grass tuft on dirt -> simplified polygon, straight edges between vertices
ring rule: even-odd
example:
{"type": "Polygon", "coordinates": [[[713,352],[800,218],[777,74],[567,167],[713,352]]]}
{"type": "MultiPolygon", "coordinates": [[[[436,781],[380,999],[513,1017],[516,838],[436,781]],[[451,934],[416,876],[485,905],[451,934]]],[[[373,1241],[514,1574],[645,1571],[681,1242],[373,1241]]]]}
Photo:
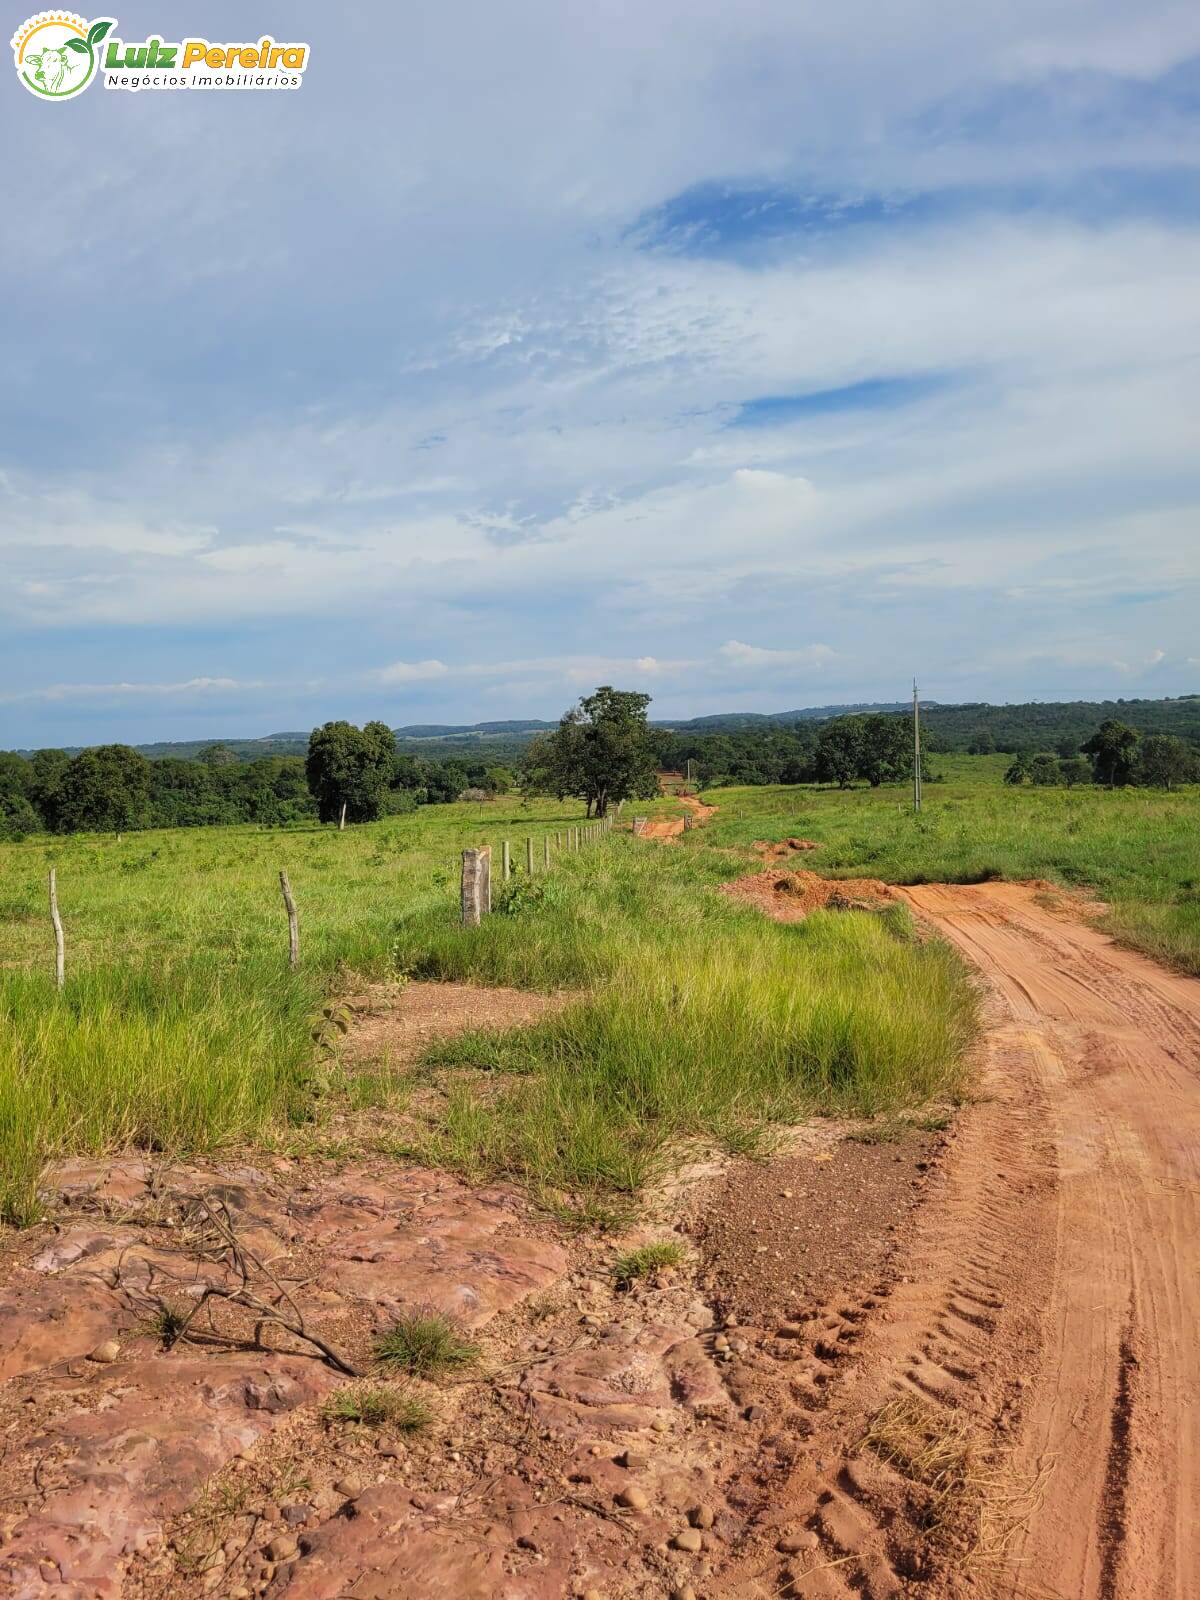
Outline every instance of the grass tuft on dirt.
{"type": "Polygon", "coordinates": [[[436,1312],[420,1312],[403,1317],[376,1341],[374,1352],[377,1363],[386,1370],[401,1370],[414,1377],[435,1378],[471,1365],[479,1358],[479,1347],[467,1339],[458,1326],[449,1318],[436,1312]]]}
{"type": "Polygon", "coordinates": [[[618,1289],[628,1289],[638,1280],[652,1277],[661,1270],[674,1268],[682,1264],[686,1258],[687,1252],[680,1242],[673,1240],[652,1241],[623,1254],[613,1263],[613,1275],[618,1289]]]}
{"type": "Polygon", "coordinates": [[[374,1427],[389,1425],[403,1431],[416,1431],[429,1425],[434,1419],[433,1409],[420,1397],[401,1384],[361,1382],[346,1387],[326,1399],[321,1414],[327,1422],[345,1422],[374,1427]]]}

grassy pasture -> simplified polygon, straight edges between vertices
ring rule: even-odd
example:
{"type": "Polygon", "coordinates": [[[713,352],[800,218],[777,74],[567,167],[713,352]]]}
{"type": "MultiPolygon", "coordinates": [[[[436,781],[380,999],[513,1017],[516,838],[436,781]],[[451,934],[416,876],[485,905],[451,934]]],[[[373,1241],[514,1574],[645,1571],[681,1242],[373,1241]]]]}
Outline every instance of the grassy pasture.
{"type": "Polygon", "coordinates": [[[1200,786],[1172,793],[1136,788],[1110,791],[1088,785],[1071,790],[1004,786],[1002,776],[1010,757],[935,756],[932,763],[947,781],[925,786],[923,814],[915,819],[901,789],[836,791],[827,789],[770,787],[729,790],[709,796],[722,807],[709,829],[712,843],[739,845],[801,833],[824,847],[805,863],[828,876],[871,876],[898,883],[1039,878],[1094,892],[1112,906],[1104,924],[1116,938],[1187,972],[1200,975],[1200,786]]]}
{"type": "Polygon", "coordinates": [[[1195,971],[1200,969],[1199,793],[1006,790],[999,782],[1004,758],[938,758],[949,781],[927,787],[925,814],[914,821],[899,790],[743,789],[712,795],[722,809],[708,826],[665,848],[618,837],[558,862],[548,880],[518,878],[512,904],[472,931],[456,926],[458,852],[465,844],[522,840],[565,827],[579,811],[549,803],[439,807],[348,831],[238,827],[31,840],[0,847],[0,1208],[16,1221],[33,1213],[38,1172],[49,1155],[136,1147],[180,1152],[269,1137],[319,1114],[310,1025],[341,969],[372,978],[396,972],[582,991],[580,1001],[523,1034],[475,1036],[442,1048],[432,1066],[456,1086],[422,1153],[474,1173],[505,1172],[576,1195],[637,1188],[680,1140],[695,1135],[751,1150],[771,1121],[823,1110],[888,1111],[957,1092],[974,1013],[970,987],[949,951],[910,940],[902,917],[824,913],[783,928],[708,891],[745,869],[749,841],[805,833],[824,846],[805,866],[904,881],[1040,876],[1092,887],[1111,901],[1114,932],[1195,971]],[[54,863],[67,933],[68,985],[55,992],[45,879],[54,863]],[[286,865],[300,908],[303,967],[289,973],[277,870],[286,865]]]}
{"type": "Polygon", "coordinates": [[[464,1168],[512,1172],[569,1189],[637,1187],[675,1137],[701,1132],[746,1144],[767,1119],[823,1106],[874,1109],[952,1087],[972,1002],[953,957],[913,945],[873,916],[819,917],[800,928],[780,928],[705,891],[743,868],[738,856],[696,843],[665,849],[617,837],[559,862],[549,880],[517,878],[512,908],[467,931],[456,924],[458,851],[468,842],[534,839],[581,819],[564,806],[444,806],[362,828],[265,831],[244,827],[27,841],[0,849],[0,1205],[16,1219],[32,1213],[37,1176],[47,1155],[128,1147],[187,1151],[261,1137],[314,1114],[311,1024],[339,968],[378,978],[396,972],[585,991],[582,1002],[524,1038],[519,1060],[503,1037],[472,1042],[484,1069],[505,1068],[501,1095],[458,1092],[425,1153],[464,1168]],[[61,997],[53,987],[44,875],[56,864],[68,945],[68,983],[61,997]],[[276,870],[286,865],[300,909],[303,967],[291,974],[276,870]]]}

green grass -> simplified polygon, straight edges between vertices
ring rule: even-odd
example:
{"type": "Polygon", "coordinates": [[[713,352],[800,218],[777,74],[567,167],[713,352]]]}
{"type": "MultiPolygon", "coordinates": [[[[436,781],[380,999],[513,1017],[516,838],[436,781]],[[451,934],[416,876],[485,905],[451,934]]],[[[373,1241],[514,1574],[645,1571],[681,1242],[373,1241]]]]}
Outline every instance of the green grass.
{"type": "Polygon", "coordinates": [[[626,1289],[639,1279],[653,1276],[658,1270],[678,1267],[686,1258],[686,1251],[680,1242],[673,1240],[653,1241],[623,1254],[613,1263],[613,1275],[618,1287],[626,1289]]]}
{"type": "Polygon", "coordinates": [[[963,1048],[974,1028],[974,1000],[960,964],[943,946],[917,940],[906,912],[822,914],[782,927],[709,891],[746,868],[749,842],[803,833],[822,847],[797,863],[821,872],[909,881],[1035,876],[1091,890],[1111,901],[1114,934],[1189,971],[1200,972],[1200,793],[1009,790],[1000,781],[1004,758],[936,758],[948,781],[927,786],[924,813],[914,820],[904,790],[740,789],[711,795],[721,808],[710,825],[665,848],[613,837],[496,897],[505,910],[469,931],[456,923],[459,850],[508,837],[520,862],[525,835],[541,836],[580,820],[578,810],[549,803],[438,807],[361,828],[218,828],[27,841],[0,847],[0,1214],[20,1223],[36,1215],[38,1175],[48,1157],[134,1148],[174,1154],[284,1138],[327,1149],[320,1123],[331,1097],[352,1112],[402,1102],[409,1081],[380,1064],[342,1088],[338,1064],[312,1045],[313,1024],[340,987],[397,973],[579,992],[581,999],[527,1031],[466,1036],[433,1051],[429,1068],[448,1088],[444,1111],[416,1143],[422,1156],[473,1175],[511,1174],[536,1188],[566,1217],[624,1216],[625,1200],[694,1139],[749,1155],[768,1146],[772,1124],[826,1111],[886,1117],[961,1093],[963,1048]],[[67,940],[67,987],[54,990],[45,876],[56,865],[67,940]],[[277,873],[287,867],[300,909],[302,967],[290,973],[277,873]]]}
{"type": "MultiPolygon", "coordinates": [[[[0,1215],[20,1224],[37,1215],[37,1178],[48,1156],[137,1148],[174,1153],[260,1139],[312,1117],[322,1083],[314,1064],[310,1022],[344,971],[379,978],[392,972],[395,935],[409,918],[428,914],[450,922],[456,912],[458,853],[467,844],[536,837],[579,817],[576,808],[514,802],[440,807],[341,833],[314,825],[284,830],[232,827],[61,838],[36,837],[0,848],[0,1215]],[[67,945],[67,985],[61,995],[55,991],[45,875],[55,865],[67,945]],[[288,868],[300,915],[302,966],[293,974],[286,965],[286,923],[277,879],[280,867],[288,868]]],[[[360,1090],[364,1098],[389,1088],[382,1078],[360,1090]]]]}
{"type": "Polygon", "coordinates": [[[424,1400],[397,1384],[364,1382],[349,1385],[325,1400],[321,1414],[330,1422],[347,1422],[369,1426],[390,1425],[404,1431],[416,1431],[429,1425],[434,1419],[434,1412],[424,1400]]]}
{"type": "Polygon", "coordinates": [[[925,786],[922,814],[914,818],[904,789],[838,791],[811,787],[732,789],[706,796],[722,807],[707,831],[712,844],[747,844],[755,838],[778,839],[802,833],[822,847],[797,863],[829,876],[872,876],[899,883],[1044,878],[1065,887],[1091,891],[1112,905],[1104,926],[1118,939],[1184,971],[1200,975],[1200,787],[1169,793],[1144,789],[1109,790],[1088,786],[1069,790],[1006,787],[1001,780],[1008,757],[935,757],[934,764],[947,781],[925,786]]]}
{"type": "Polygon", "coordinates": [[[465,1337],[461,1330],[449,1317],[436,1313],[414,1313],[401,1319],[375,1342],[374,1352],[377,1363],[388,1370],[401,1370],[415,1377],[434,1378],[471,1365],[478,1359],[479,1347],[465,1337]]]}

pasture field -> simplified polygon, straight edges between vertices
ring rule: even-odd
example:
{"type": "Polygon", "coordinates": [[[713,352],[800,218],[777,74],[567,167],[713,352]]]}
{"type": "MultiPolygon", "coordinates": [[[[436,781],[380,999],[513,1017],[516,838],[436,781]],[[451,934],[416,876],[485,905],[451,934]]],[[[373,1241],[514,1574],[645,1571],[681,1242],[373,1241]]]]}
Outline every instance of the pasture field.
{"type": "Polygon", "coordinates": [[[932,765],[946,780],[925,785],[922,815],[914,819],[908,795],[899,788],[840,792],[823,788],[747,788],[710,795],[722,808],[710,827],[711,843],[742,844],[803,833],[823,846],[809,864],[826,875],[867,875],[898,883],[1045,878],[1064,886],[1093,892],[1110,906],[1102,925],[1118,940],[1191,974],[1200,974],[1200,786],[1190,786],[1172,793],[1142,788],[1110,790],[1089,785],[1069,789],[1004,786],[1002,776],[1010,757],[933,756],[932,765]]]}
{"type": "Polygon", "coordinates": [[[614,835],[540,873],[541,835],[582,820],[577,807],[515,801],[439,807],[349,830],[220,828],[30,840],[0,847],[0,1207],[16,1222],[35,1215],[38,1172],[51,1155],[135,1147],[176,1152],[288,1137],[319,1119],[329,1095],[310,1030],[331,990],[358,978],[429,977],[580,991],[580,1000],[523,1033],[469,1036],[442,1047],[433,1064],[453,1086],[419,1153],[476,1174],[509,1173],[571,1195],[636,1189],[684,1139],[699,1137],[750,1150],[771,1122],[818,1112],[878,1113],[961,1092],[964,1054],[975,1025],[973,991],[957,958],[939,943],[914,941],[903,914],[823,913],[784,927],[709,891],[755,864],[749,842],[803,832],[823,847],[802,863],[821,871],[899,880],[1041,877],[1094,888],[1113,903],[1113,931],[1148,950],[1200,971],[1199,793],[1009,790],[998,782],[1004,759],[937,758],[948,781],[927,786],[923,817],[911,817],[903,790],[733,789],[709,795],[721,808],[710,824],[665,847],[614,835]],[[464,845],[530,836],[537,840],[538,873],[519,876],[480,930],[457,927],[458,853],[464,845]],[[67,987],[54,991],[45,879],[55,864],[67,937],[67,987]],[[301,912],[302,966],[290,973],[277,872],[287,867],[301,912]]]}

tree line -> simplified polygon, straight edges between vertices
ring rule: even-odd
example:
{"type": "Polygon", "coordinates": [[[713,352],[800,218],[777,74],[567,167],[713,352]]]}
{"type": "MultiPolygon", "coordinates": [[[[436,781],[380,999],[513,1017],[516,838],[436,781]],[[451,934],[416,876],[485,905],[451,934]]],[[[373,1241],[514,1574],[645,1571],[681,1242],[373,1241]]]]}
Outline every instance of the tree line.
{"type": "MultiPolygon", "coordinates": [[[[914,760],[910,717],[900,713],[857,713],[791,727],[769,724],[743,730],[679,733],[648,724],[649,695],[602,686],[564,714],[556,728],[531,740],[513,765],[460,758],[434,761],[403,753],[386,723],[331,721],[312,731],[305,757],[271,757],[241,762],[225,744],[210,745],[195,759],[147,759],[129,746],[111,743],[71,755],[49,748],[31,756],[0,752],[0,835],[11,838],[34,832],[113,831],[247,822],[277,826],[306,820],[358,823],[466,798],[484,800],[509,792],[580,799],[590,815],[603,817],[615,803],[655,795],[659,770],[690,772],[703,786],[818,783],[878,785],[910,781],[914,760]]],[[[1176,736],[1158,733],[1141,736],[1136,729],[1110,717],[1086,740],[1066,736],[1054,750],[1018,753],[1004,776],[1011,785],[1144,784],[1168,789],[1200,778],[1198,753],[1176,736]]],[[[936,778],[923,754],[922,778],[936,778]]]]}
{"type": "MultiPolygon", "coordinates": [[[[131,831],[140,829],[247,823],[278,826],[323,818],[321,785],[314,786],[304,757],[270,757],[248,762],[237,760],[225,745],[213,744],[194,760],[174,758],[149,760],[125,744],[108,744],[69,755],[59,749],[40,750],[30,758],[0,751],[0,837],[15,838],[36,832],[131,831]]],[[[422,805],[456,801],[466,792],[497,794],[513,787],[515,775],[506,768],[466,760],[426,761],[396,753],[393,739],[391,757],[371,769],[369,796],[360,789],[348,797],[355,802],[352,820],[411,811],[422,805]]],[[[350,729],[350,724],[331,724],[332,728],[350,729]]]]}
{"type": "Polygon", "coordinates": [[[1020,752],[1005,772],[1005,782],[1011,785],[1031,784],[1036,787],[1073,786],[1083,783],[1096,783],[1111,788],[1132,785],[1172,790],[1184,783],[1200,782],[1200,753],[1176,735],[1152,733],[1143,737],[1137,729],[1110,717],[1084,742],[1069,737],[1060,741],[1054,751],[1020,752]]]}

